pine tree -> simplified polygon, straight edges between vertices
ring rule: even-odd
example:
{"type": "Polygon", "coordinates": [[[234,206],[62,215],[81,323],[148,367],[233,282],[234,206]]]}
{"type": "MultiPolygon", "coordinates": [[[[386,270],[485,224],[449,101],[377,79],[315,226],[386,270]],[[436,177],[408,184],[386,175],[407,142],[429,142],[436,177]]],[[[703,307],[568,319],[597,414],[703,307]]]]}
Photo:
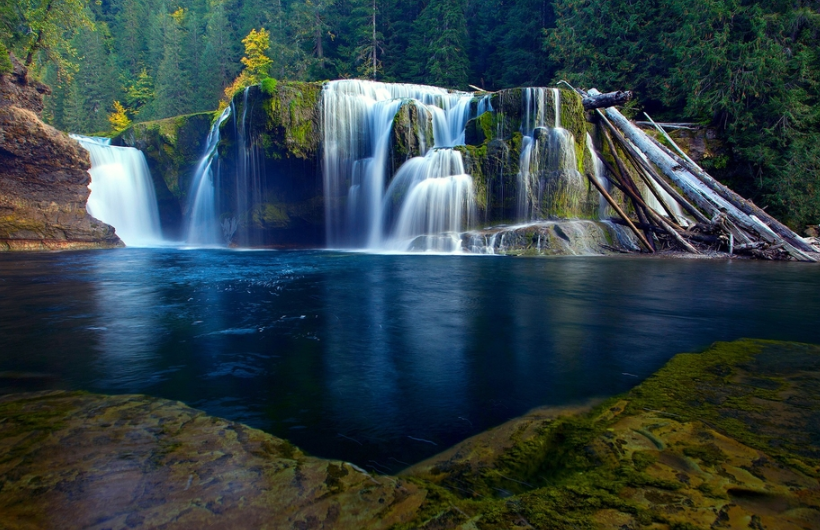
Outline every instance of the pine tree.
{"type": "Polygon", "coordinates": [[[191,90],[190,79],[187,77],[183,62],[183,49],[184,31],[182,26],[184,22],[185,14],[184,10],[180,9],[169,15],[165,25],[163,56],[158,68],[156,78],[156,91],[154,109],[155,118],[162,118],[186,113],[191,111],[191,90]]]}
{"type": "Polygon", "coordinates": [[[223,91],[238,73],[239,54],[236,50],[238,40],[234,36],[228,22],[225,4],[218,0],[212,6],[206,20],[206,27],[203,39],[205,44],[202,56],[202,65],[199,80],[199,99],[207,109],[216,107],[223,91]]]}
{"type": "Polygon", "coordinates": [[[153,80],[145,68],[138,75],[134,83],[126,88],[126,103],[134,116],[139,116],[142,111],[154,98],[154,85],[153,80]]]}
{"type": "Polygon", "coordinates": [[[415,61],[412,73],[417,81],[452,88],[467,88],[469,76],[469,61],[467,57],[468,39],[466,24],[464,0],[431,0],[415,22],[415,42],[411,48],[415,61]]]}

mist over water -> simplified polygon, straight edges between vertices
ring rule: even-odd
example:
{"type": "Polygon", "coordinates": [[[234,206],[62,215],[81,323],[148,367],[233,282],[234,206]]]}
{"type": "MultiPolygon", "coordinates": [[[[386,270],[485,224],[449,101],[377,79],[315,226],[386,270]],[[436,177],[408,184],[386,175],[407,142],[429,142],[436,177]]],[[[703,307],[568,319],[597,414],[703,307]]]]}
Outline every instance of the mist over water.
{"type": "Polygon", "coordinates": [[[0,393],[59,388],[111,393],[141,393],[173,399],[284,437],[314,455],[351,461],[366,468],[392,472],[537,406],[568,404],[626,391],[662,366],[676,352],[701,350],[714,341],[747,337],[820,342],[820,331],[815,324],[819,308],[820,271],[803,264],[626,258],[519,259],[484,257],[375,255],[321,251],[249,252],[222,250],[122,249],[115,251],[0,255],[0,393]]]}

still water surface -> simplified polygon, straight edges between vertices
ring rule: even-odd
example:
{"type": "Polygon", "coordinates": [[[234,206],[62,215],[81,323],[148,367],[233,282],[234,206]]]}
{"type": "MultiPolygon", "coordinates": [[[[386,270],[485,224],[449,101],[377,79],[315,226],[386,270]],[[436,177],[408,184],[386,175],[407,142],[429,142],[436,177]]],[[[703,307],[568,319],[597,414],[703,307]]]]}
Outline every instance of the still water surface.
{"type": "Polygon", "coordinates": [[[242,252],[222,250],[122,249],[105,251],[0,255],[0,393],[57,388],[112,393],[142,393],[179,400],[213,414],[246,423],[287,439],[314,455],[347,460],[378,471],[395,471],[538,405],[576,403],[625,391],[658,369],[676,352],[700,350],[714,341],[750,337],[820,343],[820,267],[800,264],[624,258],[529,259],[490,257],[372,255],[323,251],[242,252]]]}

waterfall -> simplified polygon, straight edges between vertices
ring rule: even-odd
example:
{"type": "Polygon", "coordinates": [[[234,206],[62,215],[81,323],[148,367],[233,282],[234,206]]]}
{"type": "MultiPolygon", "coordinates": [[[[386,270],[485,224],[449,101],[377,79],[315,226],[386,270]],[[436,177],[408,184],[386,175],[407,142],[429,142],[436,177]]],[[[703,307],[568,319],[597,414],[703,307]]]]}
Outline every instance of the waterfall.
{"type": "Polygon", "coordinates": [[[256,209],[263,201],[265,195],[263,178],[264,172],[264,152],[251,133],[253,125],[252,121],[253,109],[249,109],[249,97],[250,86],[244,89],[241,117],[236,121],[236,111],[232,112],[236,143],[236,161],[233,196],[233,218],[236,228],[234,242],[240,246],[247,247],[260,243],[251,233],[251,227],[256,209]]]}
{"type": "Polygon", "coordinates": [[[550,202],[550,206],[557,206],[561,209],[572,211],[577,195],[583,186],[583,177],[578,171],[574,145],[575,139],[571,133],[562,127],[560,91],[554,88],[524,88],[522,96],[522,119],[521,132],[523,136],[521,153],[519,158],[518,191],[516,206],[516,219],[522,222],[546,218],[552,212],[543,210],[545,196],[548,201],[558,200],[559,195],[564,203],[556,204],[550,202]]]}
{"type": "Polygon", "coordinates": [[[472,176],[466,175],[461,154],[457,151],[443,148],[430,150],[424,157],[415,157],[403,164],[396,174],[385,194],[382,210],[387,218],[396,217],[392,234],[383,244],[387,248],[398,250],[418,250],[444,252],[453,252],[461,249],[459,233],[464,225],[470,225],[475,216],[474,194],[472,176]]]}
{"type": "Polygon", "coordinates": [[[255,209],[264,201],[264,152],[251,134],[253,109],[249,103],[249,88],[245,88],[240,113],[233,101],[224,110],[212,127],[209,133],[205,152],[198,165],[191,185],[187,234],[186,243],[196,245],[221,245],[233,243],[246,247],[259,243],[252,235],[250,227],[254,219],[255,209]],[[235,144],[232,171],[227,173],[220,162],[217,148],[221,139],[220,128],[230,117],[235,144]]]}
{"type": "MultiPolygon", "coordinates": [[[[603,163],[597,155],[591,135],[587,132],[586,137],[586,146],[593,164],[592,169],[592,173],[597,182],[609,193],[611,192],[611,185],[609,181],[605,176],[605,168],[603,163]]],[[[608,220],[614,213],[604,196],[600,194],[598,212],[598,218],[602,220],[608,220]]]]}
{"type": "Polygon", "coordinates": [[[152,246],[162,243],[162,237],[155,191],[148,165],[142,152],[135,148],[111,146],[109,138],[95,138],[72,135],[90,154],[91,162],[91,182],[89,186],[91,192],[87,202],[87,211],[94,217],[114,227],[118,236],[128,246],[152,246]]]}
{"type": "MultiPolygon", "coordinates": [[[[417,236],[438,237],[441,233],[461,231],[475,207],[471,177],[465,175],[460,153],[452,148],[463,143],[473,94],[420,85],[379,83],[370,81],[344,80],[327,83],[324,87],[322,101],[323,147],[323,170],[327,240],[329,246],[377,249],[395,249],[403,244],[418,249],[413,242],[417,236]],[[426,112],[419,113],[432,121],[434,144],[431,151],[420,138],[421,155],[401,165],[391,183],[390,153],[394,119],[402,104],[410,101],[426,112]]],[[[439,243],[423,244],[424,250],[442,250],[439,243]]]]}
{"type": "Polygon", "coordinates": [[[189,203],[189,215],[187,220],[186,243],[196,245],[217,245],[225,242],[218,219],[217,210],[217,193],[215,179],[214,162],[218,162],[217,149],[220,138],[220,127],[231,114],[230,105],[221,114],[217,120],[212,126],[208,136],[205,152],[197,167],[192,180],[189,195],[192,199],[189,203]]]}

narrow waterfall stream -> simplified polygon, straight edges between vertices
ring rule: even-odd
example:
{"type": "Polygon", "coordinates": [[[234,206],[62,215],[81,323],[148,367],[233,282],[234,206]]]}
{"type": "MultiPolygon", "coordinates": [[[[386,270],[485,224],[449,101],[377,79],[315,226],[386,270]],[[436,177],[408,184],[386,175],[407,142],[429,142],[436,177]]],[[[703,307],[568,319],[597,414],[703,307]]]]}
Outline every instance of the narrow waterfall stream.
{"type": "Polygon", "coordinates": [[[163,242],[155,191],[148,165],[142,152],[135,148],[111,146],[109,138],[96,138],[72,135],[90,154],[91,162],[91,182],[89,186],[91,193],[87,202],[87,209],[90,215],[115,227],[117,235],[128,246],[155,246],[163,242]]]}
{"type": "Polygon", "coordinates": [[[231,114],[231,108],[229,105],[212,126],[208,136],[205,152],[198,165],[191,183],[189,195],[192,199],[189,205],[185,243],[193,245],[213,245],[224,244],[225,239],[222,234],[222,229],[218,220],[216,203],[217,199],[217,192],[215,178],[218,173],[218,162],[217,149],[220,138],[220,127],[231,114]]]}

